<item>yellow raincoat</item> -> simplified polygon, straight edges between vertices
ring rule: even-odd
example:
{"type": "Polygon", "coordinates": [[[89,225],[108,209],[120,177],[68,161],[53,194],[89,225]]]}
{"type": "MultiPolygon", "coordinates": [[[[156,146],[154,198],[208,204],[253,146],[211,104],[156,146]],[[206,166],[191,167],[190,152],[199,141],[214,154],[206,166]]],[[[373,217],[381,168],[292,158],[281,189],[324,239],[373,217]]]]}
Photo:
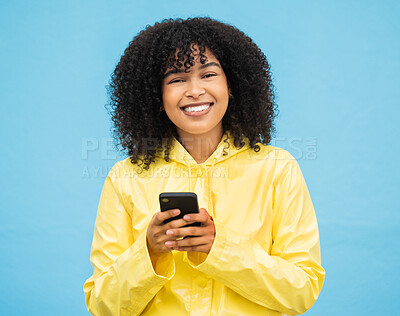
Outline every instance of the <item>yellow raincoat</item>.
{"type": "Polygon", "coordinates": [[[289,153],[276,147],[260,145],[261,149],[257,154],[247,144],[237,151],[230,138],[226,142],[221,141],[215,152],[203,164],[197,164],[180,143],[176,139],[170,154],[170,163],[159,156],[149,170],[142,172],[127,159],[120,161],[113,166],[105,181],[99,204],[91,253],[91,261],[95,273],[85,282],[84,289],[88,310],[94,315],[197,315],[291,315],[303,313],[313,305],[322,288],[325,272],[321,265],[318,226],[311,199],[302,174],[297,163],[289,153]],[[215,241],[209,254],[173,251],[159,258],[154,269],[149,256],[146,244],[146,229],[154,213],[159,211],[158,195],[162,192],[174,192],[191,191],[198,195],[199,207],[204,207],[213,217],[216,229],[215,241]]]}

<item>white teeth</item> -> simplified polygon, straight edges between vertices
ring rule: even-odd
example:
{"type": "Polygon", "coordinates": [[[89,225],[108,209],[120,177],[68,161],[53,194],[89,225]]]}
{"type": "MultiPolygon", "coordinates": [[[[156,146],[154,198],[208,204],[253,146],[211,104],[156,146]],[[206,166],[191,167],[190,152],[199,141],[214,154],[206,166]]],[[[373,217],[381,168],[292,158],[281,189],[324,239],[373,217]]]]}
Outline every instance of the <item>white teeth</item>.
{"type": "Polygon", "coordinates": [[[210,104],[206,104],[208,105],[193,106],[184,108],[183,110],[186,112],[198,112],[203,111],[209,108],[210,106],[210,104]]]}

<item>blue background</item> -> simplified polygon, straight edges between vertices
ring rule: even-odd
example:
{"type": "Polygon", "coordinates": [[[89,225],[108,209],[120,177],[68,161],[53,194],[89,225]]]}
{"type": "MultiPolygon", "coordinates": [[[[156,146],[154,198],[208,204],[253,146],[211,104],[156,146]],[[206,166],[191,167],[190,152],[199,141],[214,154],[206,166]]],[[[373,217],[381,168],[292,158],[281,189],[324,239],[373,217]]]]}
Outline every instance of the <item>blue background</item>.
{"type": "Polygon", "coordinates": [[[328,274],[319,299],[307,315],[379,315],[395,313],[400,290],[399,219],[399,158],[400,42],[400,5],[398,1],[195,1],[1,1],[0,8],[1,165],[0,234],[0,315],[87,315],[82,287],[84,282],[92,274],[89,255],[98,201],[105,177],[113,163],[125,157],[115,153],[110,136],[110,120],[104,107],[107,99],[105,87],[114,68],[129,41],[145,26],[166,17],[207,15],[235,25],[252,37],[265,53],[272,66],[280,110],[274,144],[287,149],[298,159],[309,187],[319,221],[323,264],[328,274]]]}

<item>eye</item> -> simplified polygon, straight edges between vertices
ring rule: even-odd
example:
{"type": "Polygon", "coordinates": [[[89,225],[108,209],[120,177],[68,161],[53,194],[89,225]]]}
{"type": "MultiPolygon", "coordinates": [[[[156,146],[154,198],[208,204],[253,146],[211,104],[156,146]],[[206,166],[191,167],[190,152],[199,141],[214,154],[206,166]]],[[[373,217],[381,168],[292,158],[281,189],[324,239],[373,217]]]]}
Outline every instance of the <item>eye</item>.
{"type": "Polygon", "coordinates": [[[209,78],[217,75],[214,73],[208,73],[204,75],[203,78],[209,78]]]}
{"type": "Polygon", "coordinates": [[[180,78],[175,78],[177,79],[173,79],[167,84],[179,83],[180,82],[184,82],[184,80],[180,78]]]}

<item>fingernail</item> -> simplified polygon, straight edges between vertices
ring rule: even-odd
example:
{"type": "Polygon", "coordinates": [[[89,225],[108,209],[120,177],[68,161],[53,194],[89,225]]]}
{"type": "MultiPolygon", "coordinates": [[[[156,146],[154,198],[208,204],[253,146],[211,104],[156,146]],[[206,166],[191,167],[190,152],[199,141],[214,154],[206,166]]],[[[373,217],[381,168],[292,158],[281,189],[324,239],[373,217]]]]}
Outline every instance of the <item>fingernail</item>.
{"type": "Polygon", "coordinates": [[[177,209],[173,211],[173,214],[177,215],[181,212],[177,209]]]}
{"type": "Polygon", "coordinates": [[[190,215],[186,215],[182,218],[184,218],[184,220],[190,220],[190,215]]]}
{"type": "Polygon", "coordinates": [[[172,242],[171,241],[167,241],[166,243],[165,241],[165,246],[171,246],[172,244],[172,242]]]}
{"type": "Polygon", "coordinates": [[[167,230],[166,233],[168,235],[173,235],[173,231],[171,230],[167,230]]]}

